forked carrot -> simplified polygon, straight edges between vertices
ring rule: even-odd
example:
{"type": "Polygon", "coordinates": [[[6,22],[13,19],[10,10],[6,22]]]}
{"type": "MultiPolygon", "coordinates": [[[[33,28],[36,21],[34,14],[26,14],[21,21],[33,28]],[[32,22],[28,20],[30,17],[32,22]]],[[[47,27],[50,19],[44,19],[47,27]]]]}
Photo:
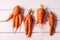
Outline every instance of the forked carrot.
{"type": "Polygon", "coordinates": [[[16,32],[19,26],[20,23],[20,27],[22,23],[22,19],[21,10],[19,6],[19,5],[15,7],[14,8],[12,14],[10,14],[10,15],[6,21],[8,21],[12,19],[13,19],[13,31],[15,26],[16,30],[15,32],[16,32]]]}

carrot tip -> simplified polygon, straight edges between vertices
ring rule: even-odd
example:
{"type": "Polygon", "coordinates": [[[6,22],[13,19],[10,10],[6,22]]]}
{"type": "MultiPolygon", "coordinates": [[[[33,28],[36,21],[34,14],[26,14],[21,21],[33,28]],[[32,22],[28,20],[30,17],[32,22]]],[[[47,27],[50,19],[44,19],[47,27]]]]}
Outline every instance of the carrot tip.
{"type": "Polygon", "coordinates": [[[30,36],[31,35],[27,35],[28,39],[30,36]]]}
{"type": "Polygon", "coordinates": [[[20,7],[18,4],[16,7],[20,7]]]}
{"type": "Polygon", "coordinates": [[[20,6],[18,5],[16,6],[20,8],[20,6]]]}
{"type": "Polygon", "coordinates": [[[17,7],[17,9],[20,9],[20,6],[18,5],[14,7],[14,11],[17,7]]]}
{"type": "Polygon", "coordinates": [[[51,36],[54,34],[50,33],[50,37],[51,36]]]}

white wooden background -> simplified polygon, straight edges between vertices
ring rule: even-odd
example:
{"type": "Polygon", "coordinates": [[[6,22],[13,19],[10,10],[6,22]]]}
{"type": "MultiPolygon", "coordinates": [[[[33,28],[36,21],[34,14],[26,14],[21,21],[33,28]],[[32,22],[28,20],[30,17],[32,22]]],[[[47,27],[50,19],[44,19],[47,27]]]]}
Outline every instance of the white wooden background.
{"type": "Polygon", "coordinates": [[[34,16],[36,17],[35,15],[36,15],[36,10],[37,10],[37,8],[39,8],[41,3],[44,4],[44,6],[48,8],[48,10],[50,10],[53,11],[56,16],[56,20],[55,21],[56,21],[56,28],[55,28],[55,32],[53,36],[51,36],[49,35],[49,25],[48,25],[48,20],[45,25],[42,26],[44,27],[44,34],[43,34],[43,39],[41,39],[42,38],[42,33],[41,33],[42,30],[41,30],[42,29],[35,24],[33,30],[32,36],[30,38],[27,38],[24,32],[24,24],[22,23],[22,27],[21,30],[19,29],[18,30],[17,33],[14,33],[12,32],[12,21],[9,21],[9,22],[0,22],[0,40],[59,40],[60,39],[60,1],[59,0],[0,0],[0,21],[5,20],[8,18],[9,15],[9,16],[13,9],[16,5],[20,5],[22,7],[27,10],[24,10],[25,12],[24,13],[26,15],[27,12],[28,12],[28,9],[32,8],[35,11],[34,13],[34,16]],[[57,21],[56,20],[57,20],[57,21]]]}

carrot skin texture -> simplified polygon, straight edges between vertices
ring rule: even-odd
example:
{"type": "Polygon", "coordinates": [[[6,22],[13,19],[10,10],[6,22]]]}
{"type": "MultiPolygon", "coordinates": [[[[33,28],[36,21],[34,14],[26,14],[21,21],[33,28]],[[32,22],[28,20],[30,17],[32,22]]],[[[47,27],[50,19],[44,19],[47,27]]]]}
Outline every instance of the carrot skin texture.
{"type": "Polygon", "coordinates": [[[16,32],[19,26],[19,18],[20,17],[16,16],[15,22],[16,32]]]}
{"type": "Polygon", "coordinates": [[[32,36],[31,35],[31,33],[32,29],[31,31],[32,27],[32,23],[30,22],[33,20],[29,20],[28,25],[28,37],[32,36]]]}
{"type": "Polygon", "coordinates": [[[28,20],[25,20],[25,32],[27,36],[28,33],[28,20]]]}
{"type": "Polygon", "coordinates": [[[16,5],[18,6],[14,7],[12,14],[10,14],[10,15],[6,21],[10,21],[9,20],[13,19],[13,21],[12,26],[14,30],[14,26],[16,29],[16,32],[20,24],[21,27],[22,22],[22,18],[21,11],[19,5],[16,5]]]}

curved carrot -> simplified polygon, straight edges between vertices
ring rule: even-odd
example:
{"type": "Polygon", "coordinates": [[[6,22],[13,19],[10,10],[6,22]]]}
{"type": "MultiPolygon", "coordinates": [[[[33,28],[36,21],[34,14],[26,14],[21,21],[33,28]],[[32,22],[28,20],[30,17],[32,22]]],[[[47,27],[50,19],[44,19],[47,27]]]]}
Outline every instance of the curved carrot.
{"type": "Polygon", "coordinates": [[[33,20],[32,19],[32,15],[31,14],[32,10],[31,8],[28,12],[28,13],[24,19],[25,25],[26,36],[27,35],[29,38],[31,36],[32,26],[33,20]]]}
{"type": "Polygon", "coordinates": [[[48,16],[49,14],[48,18],[50,27],[50,35],[53,35],[54,31],[54,14],[51,12],[49,12],[48,16]]]}

